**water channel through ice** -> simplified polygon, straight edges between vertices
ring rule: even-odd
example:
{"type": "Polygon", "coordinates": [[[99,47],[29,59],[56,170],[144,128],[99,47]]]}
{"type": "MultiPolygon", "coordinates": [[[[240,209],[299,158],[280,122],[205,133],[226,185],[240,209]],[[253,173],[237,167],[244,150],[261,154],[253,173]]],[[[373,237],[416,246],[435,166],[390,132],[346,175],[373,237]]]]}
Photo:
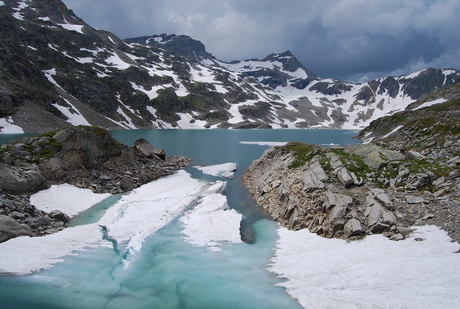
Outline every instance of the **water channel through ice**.
{"type": "MultiPolygon", "coordinates": [[[[0,244],[0,271],[5,274],[21,274],[0,276],[0,299],[3,308],[352,308],[460,308],[460,256],[458,243],[451,242],[445,231],[433,226],[419,227],[409,239],[397,242],[391,241],[380,235],[369,236],[362,241],[350,242],[334,239],[325,239],[306,231],[288,231],[247,205],[247,194],[239,180],[250,161],[259,157],[268,144],[284,142],[275,133],[270,140],[260,139],[260,131],[248,142],[237,138],[225,154],[212,160],[195,160],[191,167],[145,185],[128,193],[117,195],[100,195],[68,185],[59,185],[33,195],[30,202],[43,210],[60,209],[73,217],[66,230],[40,238],[19,237],[0,244]],[[254,149],[255,153],[244,160],[239,157],[246,149],[254,149]],[[241,237],[248,232],[252,237],[241,237]]],[[[335,144],[341,141],[321,138],[325,142],[335,144]]],[[[188,155],[182,148],[177,154],[188,155]]]]}

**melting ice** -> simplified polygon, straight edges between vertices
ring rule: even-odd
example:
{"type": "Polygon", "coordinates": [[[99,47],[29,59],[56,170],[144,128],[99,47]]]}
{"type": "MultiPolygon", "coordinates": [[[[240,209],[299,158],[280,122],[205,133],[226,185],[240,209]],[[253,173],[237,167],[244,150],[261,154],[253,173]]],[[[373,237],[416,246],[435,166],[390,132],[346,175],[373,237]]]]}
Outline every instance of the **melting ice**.
{"type": "MultiPolygon", "coordinates": [[[[322,238],[305,230],[293,232],[278,226],[275,222],[263,219],[253,224],[257,237],[253,245],[242,243],[239,232],[242,215],[228,207],[225,192],[226,182],[204,182],[193,178],[183,170],[173,175],[151,182],[123,196],[91,223],[70,227],[58,233],[38,238],[19,237],[0,244],[0,272],[31,275],[0,282],[0,292],[3,302],[8,306],[8,297],[20,293],[28,308],[52,307],[57,308],[297,308],[385,308],[449,308],[460,307],[460,256],[458,243],[452,243],[444,231],[432,226],[418,227],[411,238],[398,242],[390,241],[379,234],[370,236],[361,241],[348,243],[342,240],[322,238]]],[[[67,185],[60,185],[36,194],[30,199],[41,209],[50,210],[59,209],[74,216],[107,197],[67,185]]],[[[222,170],[222,166],[210,166],[210,170],[222,170]]]]}

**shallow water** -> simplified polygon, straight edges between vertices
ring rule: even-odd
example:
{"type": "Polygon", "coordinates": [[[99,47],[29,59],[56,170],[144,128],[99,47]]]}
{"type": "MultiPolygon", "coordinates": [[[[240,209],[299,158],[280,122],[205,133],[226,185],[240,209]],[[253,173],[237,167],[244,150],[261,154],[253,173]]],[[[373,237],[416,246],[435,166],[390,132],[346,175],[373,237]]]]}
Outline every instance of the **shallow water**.
{"type": "MultiPolygon", "coordinates": [[[[242,227],[254,235],[253,243],[223,243],[220,251],[211,251],[205,247],[195,247],[184,239],[183,226],[178,217],[146,239],[140,253],[129,268],[124,267],[123,249],[115,246],[92,248],[66,258],[52,268],[25,276],[0,276],[0,302],[4,308],[299,308],[297,302],[286,294],[282,288],[275,285],[282,281],[266,270],[274,251],[277,224],[268,219],[253,203],[250,195],[242,183],[241,176],[252,161],[260,157],[267,146],[240,144],[241,141],[267,141],[282,142],[297,141],[321,144],[343,144],[359,143],[351,137],[357,132],[336,130],[135,130],[113,132],[114,138],[130,146],[140,137],[150,141],[155,147],[165,149],[167,155],[183,155],[192,158],[192,165],[204,166],[232,162],[238,163],[238,168],[233,179],[226,179],[205,175],[192,167],[185,169],[195,178],[205,181],[226,180],[227,184],[226,194],[229,206],[243,215],[242,227]]],[[[96,222],[106,209],[115,203],[121,197],[113,196],[73,219],[71,225],[86,224],[96,222]]]]}

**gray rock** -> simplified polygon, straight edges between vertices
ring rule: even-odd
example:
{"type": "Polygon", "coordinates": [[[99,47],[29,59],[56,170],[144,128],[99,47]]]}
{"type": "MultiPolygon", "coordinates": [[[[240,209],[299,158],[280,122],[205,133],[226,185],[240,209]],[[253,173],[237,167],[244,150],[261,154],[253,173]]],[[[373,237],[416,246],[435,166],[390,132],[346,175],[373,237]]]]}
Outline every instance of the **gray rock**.
{"type": "Polygon", "coordinates": [[[14,219],[23,219],[27,216],[25,214],[17,211],[14,211],[10,212],[8,216],[14,219]]]}
{"type": "MultiPolygon", "coordinates": [[[[304,185],[306,191],[309,192],[313,191],[317,189],[322,189],[326,186],[323,181],[327,181],[327,176],[318,159],[312,159],[308,169],[303,173],[302,178],[304,185]]],[[[319,156],[315,157],[319,159],[319,156]]]]}
{"type": "MultiPolygon", "coordinates": [[[[391,212],[385,209],[377,200],[370,196],[367,196],[366,200],[366,204],[367,208],[365,214],[367,218],[368,225],[373,233],[381,233],[381,229],[385,227],[389,228],[392,225],[396,224],[396,219],[395,215],[391,212]],[[378,227],[374,226],[378,225],[378,227]]],[[[383,231],[386,229],[382,230],[383,231]]]]}
{"type": "Polygon", "coordinates": [[[423,155],[420,153],[416,151],[412,150],[406,152],[406,158],[410,160],[415,159],[419,159],[423,158],[423,155]]]}
{"type": "Polygon", "coordinates": [[[62,212],[59,210],[54,210],[48,213],[48,214],[50,218],[63,222],[68,222],[70,219],[70,217],[66,214],[62,212]]]}
{"type": "Polygon", "coordinates": [[[389,230],[391,226],[383,223],[381,222],[377,222],[377,223],[370,227],[370,231],[374,234],[380,234],[384,232],[389,230]]]}
{"type": "Polygon", "coordinates": [[[377,150],[366,155],[364,159],[363,160],[366,165],[373,169],[381,169],[386,166],[388,165],[388,161],[383,158],[377,150]]]}
{"type": "Polygon", "coordinates": [[[356,176],[353,177],[351,173],[344,167],[342,167],[335,170],[334,171],[336,174],[340,182],[343,184],[345,188],[348,188],[354,185],[355,183],[356,176]]]}
{"type": "Polygon", "coordinates": [[[27,229],[12,218],[7,216],[1,215],[0,216],[0,242],[3,242],[8,240],[9,239],[21,236],[31,236],[31,233],[27,229]]]}
{"type": "Polygon", "coordinates": [[[50,159],[39,163],[38,165],[43,174],[46,179],[53,180],[57,181],[63,178],[66,173],[66,166],[63,161],[59,158],[50,158],[50,159]]]}
{"type": "Polygon", "coordinates": [[[401,235],[406,236],[410,234],[415,231],[415,229],[401,226],[398,226],[397,229],[401,235]]]}
{"type": "Polygon", "coordinates": [[[136,186],[134,182],[127,178],[123,178],[120,183],[121,187],[122,190],[127,191],[133,190],[136,186]]]}
{"type": "Polygon", "coordinates": [[[344,227],[344,235],[347,237],[349,237],[363,234],[364,231],[361,224],[359,220],[355,218],[351,218],[353,219],[348,220],[344,227]]]}
{"type": "Polygon", "coordinates": [[[386,149],[381,149],[379,154],[389,161],[400,161],[405,159],[405,155],[401,153],[398,151],[386,149]]]}
{"type": "Polygon", "coordinates": [[[370,190],[372,191],[371,192],[378,201],[382,202],[385,206],[387,208],[391,210],[393,210],[394,206],[389,197],[385,192],[383,189],[375,188],[370,190]]]}
{"type": "Polygon", "coordinates": [[[48,188],[49,186],[45,178],[39,169],[37,165],[33,164],[27,167],[22,168],[10,167],[6,166],[4,163],[0,162],[0,190],[4,191],[11,194],[20,194],[39,191],[37,190],[48,188]]]}
{"type": "Polygon", "coordinates": [[[393,235],[390,237],[390,240],[397,241],[403,240],[404,238],[404,236],[402,234],[398,233],[393,235]]]}
{"type": "Polygon", "coordinates": [[[426,173],[418,173],[416,174],[411,174],[408,179],[407,182],[406,188],[411,189],[416,189],[424,186],[429,184],[431,182],[431,178],[430,174],[426,173]]]}
{"type": "Polygon", "coordinates": [[[153,157],[154,154],[155,156],[155,150],[154,146],[150,144],[147,140],[143,139],[137,139],[132,147],[140,154],[145,157],[153,157]]]}
{"type": "Polygon", "coordinates": [[[415,196],[409,195],[410,196],[406,196],[406,200],[408,204],[419,204],[424,202],[425,201],[423,197],[419,196],[415,196]]]}
{"type": "Polygon", "coordinates": [[[155,155],[161,159],[164,160],[166,159],[166,153],[164,149],[155,149],[154,152],[155,155]]]}

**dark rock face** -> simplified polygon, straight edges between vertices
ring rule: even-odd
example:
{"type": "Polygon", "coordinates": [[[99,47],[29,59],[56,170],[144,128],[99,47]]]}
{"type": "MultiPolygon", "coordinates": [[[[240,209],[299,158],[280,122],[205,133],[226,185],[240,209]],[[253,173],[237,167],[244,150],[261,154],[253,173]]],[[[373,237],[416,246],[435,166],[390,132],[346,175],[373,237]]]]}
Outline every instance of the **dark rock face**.
{"type": "Polygon", "coordinates": [[[27,201],[30,195],[53,184],[68,183],[81,188],[88,188],[97,193],[119,193],[131,190],[160,177],[171,174],[173,170],[186,167],[190,162],[190,158],[180,157],[167,157],[164,150],[155,148],[147,140],[138,140],[132,148],[115,141],[108,131],[95,127],[79,126],[81,127],[69,127],[34,137],[28,137],[11,141],[1,146],[0,151],[0,215],[8,216],[0,233],[0,238],[6,240],[10,238],[22,235],[38,236],[58,231],[64,228],[64,223],[70,219],[67,215],[59,211],[53,211],[48,214],[37,210],[27,201]],[[12,224],[10,220],[14,221],[18,224],[12,224]]]}

